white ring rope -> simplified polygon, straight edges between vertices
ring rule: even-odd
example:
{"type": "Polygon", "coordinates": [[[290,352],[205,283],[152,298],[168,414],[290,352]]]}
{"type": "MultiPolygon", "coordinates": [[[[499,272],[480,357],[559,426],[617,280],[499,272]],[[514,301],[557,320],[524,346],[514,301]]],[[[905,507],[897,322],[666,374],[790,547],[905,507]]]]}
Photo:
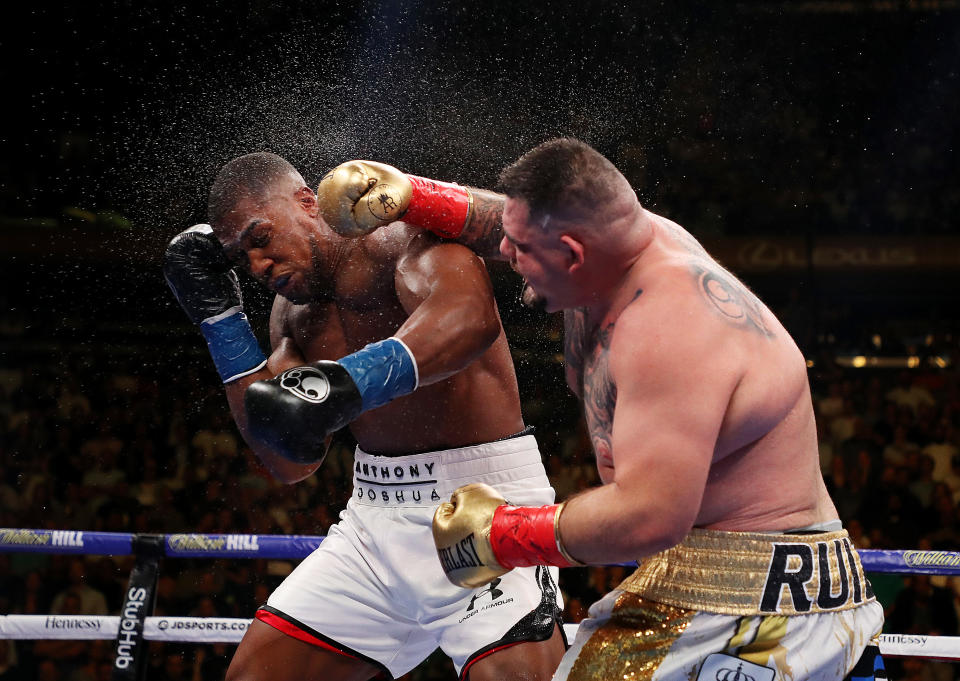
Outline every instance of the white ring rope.
{"type": "MultiPolygon", "coordinates": [[[[117,638],[120,616],[15,615],[0,615],[0,639],[33,640],[82,640],[113,639],[117,638]]],[[[146,616],[143,639],[154,641],[204,643],[238,643],[250,624],[251,619],[214,617],[184,617],[146,616]]]]}
{"type": "MultiPolygon", "coordinates": [[[[33,640],[88,640],[117,638],[120,616],[11,615],[0,615],[0,639],[33,640]]],[[[250,624],[250,619],[214,617],[205,618],[148,616],[145,620],[144,639],[152,641],[175,642],[187,642],[196,644],[219,643],[237,644],[250,624]]],[[[880,649],[883,656],[904,657],[908,656],[960,662],[960,637],[895,634],[881,634],[880,649]]],[[[576,636],[578,624],[565,624],[564,629],[569,641],[576,636]]]]}

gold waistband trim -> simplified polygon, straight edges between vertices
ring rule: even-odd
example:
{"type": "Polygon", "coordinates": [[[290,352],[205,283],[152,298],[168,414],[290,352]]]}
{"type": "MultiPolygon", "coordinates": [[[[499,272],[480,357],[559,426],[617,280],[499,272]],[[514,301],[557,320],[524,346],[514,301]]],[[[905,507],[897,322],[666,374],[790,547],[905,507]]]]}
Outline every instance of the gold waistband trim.
{"type": "Polygon", "coordinates": [[[874,599],[873,591],[864,574],[859,557],[846,531],[812,534],[774,534],[694,529],[680,544],[641,561],[637,570],[620,585],[620,589],[656,601],[679,607],[729,615],[796,615],[843,610],[856,607],[874,599]]]}

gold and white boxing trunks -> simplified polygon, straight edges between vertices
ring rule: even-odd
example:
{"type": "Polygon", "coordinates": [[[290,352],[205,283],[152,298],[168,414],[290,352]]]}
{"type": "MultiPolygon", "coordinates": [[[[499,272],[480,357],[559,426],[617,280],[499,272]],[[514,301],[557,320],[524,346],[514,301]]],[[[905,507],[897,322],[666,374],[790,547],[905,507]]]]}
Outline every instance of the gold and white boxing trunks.
{"type": "Polygon", "coordinates": [[[810,534],[779,534],[728,532],[694,529],[681,544],[642,561],[637,570],[609,594],[592,606],[553,680],[558,681],[614,679],[626,681],[838,681],[850,673],[869,644],[876,644],[884,618],[846,531],[810,534]]]}

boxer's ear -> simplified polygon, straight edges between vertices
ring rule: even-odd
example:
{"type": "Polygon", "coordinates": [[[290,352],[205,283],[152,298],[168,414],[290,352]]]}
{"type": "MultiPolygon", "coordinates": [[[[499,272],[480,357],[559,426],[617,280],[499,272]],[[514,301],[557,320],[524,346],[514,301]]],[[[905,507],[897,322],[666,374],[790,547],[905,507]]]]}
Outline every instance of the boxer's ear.
{"type": "Polygon", "coordinates": [[[319,214],[319,210],[317,197],[309,187],[305,186],[301,186],[296,193],[296,198],[301,208],[312,218],[316,218],[319,214]]]}
{"type": "Polygon", "coordinates": [[[574,273],[582,267],[584,262],[584,246],[582,242],[569,234],[563,234],[560,238],[561,242],[566,246],[567,251],[566,255],[567,259],[567,270],[570,274],[574,273]]]}

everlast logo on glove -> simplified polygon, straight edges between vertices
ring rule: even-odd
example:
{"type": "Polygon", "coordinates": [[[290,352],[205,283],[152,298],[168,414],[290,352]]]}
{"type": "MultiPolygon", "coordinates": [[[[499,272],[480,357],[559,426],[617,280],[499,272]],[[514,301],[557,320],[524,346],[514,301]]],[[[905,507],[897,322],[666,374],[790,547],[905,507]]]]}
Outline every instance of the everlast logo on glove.
{"type": "Polygon", "coordinates": [[[481,567],[483,564],[478,555],[476,550],[474,533],[466,537],[455,544],[445,548],[438,548],[438,553],[443,569],[447,573],[464,568],[474,568],[481,567]]]}

